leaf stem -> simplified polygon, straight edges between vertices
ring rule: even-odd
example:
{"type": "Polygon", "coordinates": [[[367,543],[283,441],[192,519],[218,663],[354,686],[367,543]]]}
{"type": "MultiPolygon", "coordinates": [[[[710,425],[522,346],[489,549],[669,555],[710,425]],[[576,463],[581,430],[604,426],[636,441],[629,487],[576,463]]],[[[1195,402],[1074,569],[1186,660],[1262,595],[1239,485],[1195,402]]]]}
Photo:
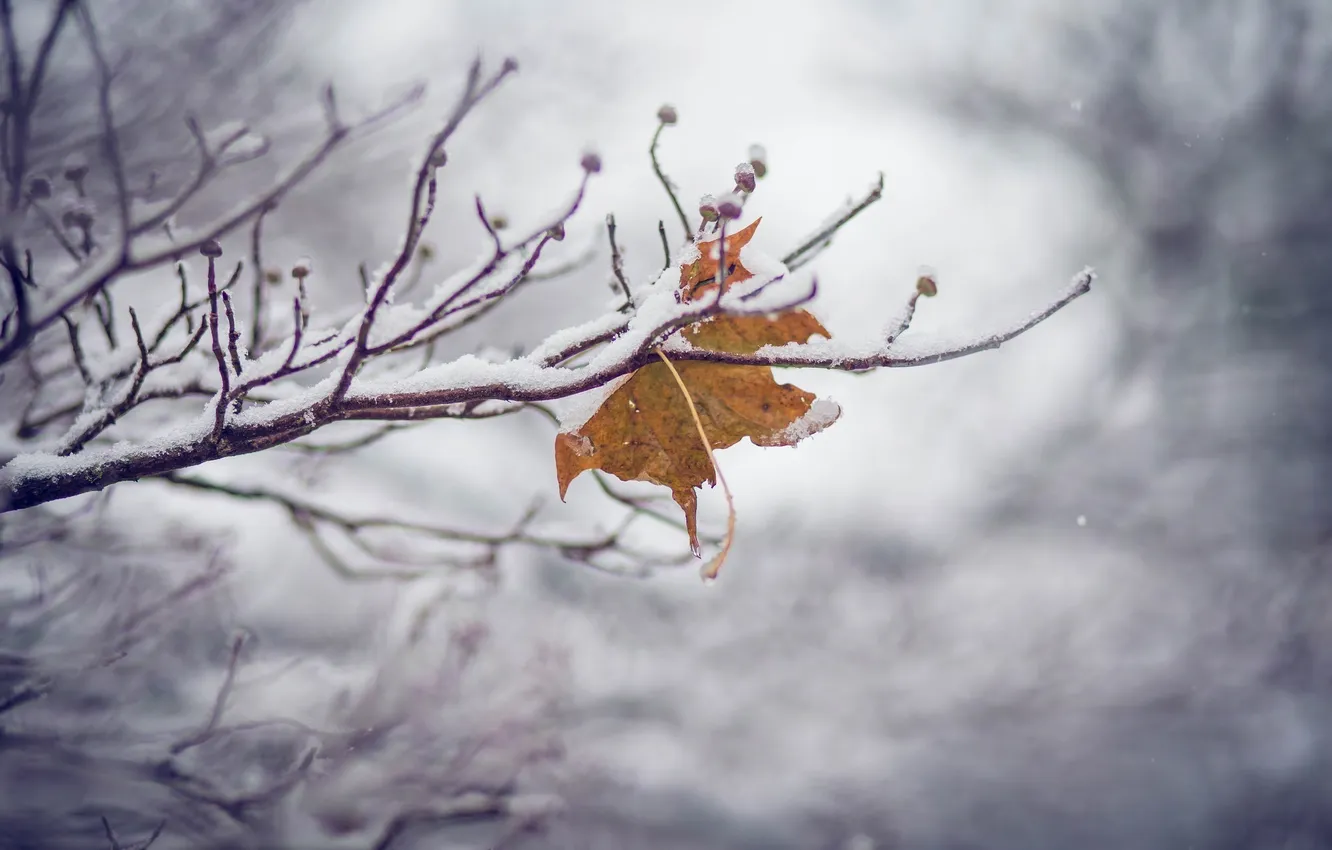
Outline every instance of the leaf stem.
{"type": "MultiPolygon", "coordinates": [[[[731,492],[723,474],[716,460],[713,448],[706,434],[694,401],[675,366],[658,346],[654,351],[667,367],[683,394],[712,467],[726,499],[728,511],[727,530],[718,553],[700,568],[700,576],[706,581],[711,581],[716,579],[734,541],[737,516],[731,492]]],[[[696,548],[695,555],[699,557],[700,553],[696,548]]],[[[690,541],[696,546],[696,542],[690,541]]]]}

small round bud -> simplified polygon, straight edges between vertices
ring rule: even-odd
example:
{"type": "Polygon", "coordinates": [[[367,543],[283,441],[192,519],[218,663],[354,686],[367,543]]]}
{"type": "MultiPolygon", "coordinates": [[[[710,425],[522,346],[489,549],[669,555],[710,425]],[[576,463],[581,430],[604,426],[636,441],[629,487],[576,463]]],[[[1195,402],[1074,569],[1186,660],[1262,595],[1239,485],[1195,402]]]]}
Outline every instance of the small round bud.
{"type": "Polygon", "coordinates": [[[664,104],[658,109],[657,116],[661,124],[666,125],[673,125],[677,123],[678,115],[676,110],[671,104],[664,104]]]}
{"type": "Polygon", "coordinates": [[[709,222],[713,222],[717,220],[719,215],[716,199],[710,194],[706,194],[700,198],[699,205],[699,212],[704,221],[709,222]]]}
{"type": "Polygon", "coordinates": [[[76,183],[84,179],[87,174],[89,169],[86,160],[81,156],[77,154],[71,154],[65,161],[63,175],[68,181],[76,183]]]}
{"type": "Polygon", "coordinates": [[[418,245],[417,253],[418,257],[424,262],[433,259],[436,254],[436,250],[432,244],[427,242],[423,242],[418,245]]]}
{"type": "Polygon", "coordinates": [[[602,161],[598,154],[592,151],[585,152],[580,161],[581,166],[586,173],[590,174],[600,173],[602,167],[602,161]]]}
{"type": "Polygon", "coordinates": [[[492,229],[499,231],[508,228],[509,224],[509,220],[505,214],[500,213],[492,216],[490,221],[492,229]]]}
{"type": "Polygon", "coordinates": [[[213,259],[222,256],[222,249],[219,243],[215,240],[210,239],[201,244],[199,250],[200,254],[208,258],[213,259]]]}
{"type": "Polygon", "coordinates": [[[93,215],[89,210],[81,206],[75,205],[66,210],[62,215],[61,219],[62,225],[68,229],[76,228],[86,230],[91,227],[93,220],[93,215]]]}
{"type": "Polygon", "coordinates": [[[564,223],[557,223],[547,231],[547,235],[554,241],[563,241],[566,234],[564,223]]]}
{"type": "Polygon", "coordinates": [[[281,283],[282,277],[280,271],[276,269],[267,269],[264,273],[264,281],[270,285],[277,285],[281,283]]]}
{"type": "Polygon", "coordinates": [[[921,266],[918,272],[918,277],[916,283],[916,289],[919,294],[925,297],[934,297],[938,293],[937,274],[930,266],[921,266]]]}
{"type": "Polygon", "coordinates": [[[736,186],[743,191],[747,193],[752,193],[756,187],[756,171],[750,162],[743,162],[736,166],[734,175],[736,186]]]}
{"type": "Polygon", "coordinates": [[[292,277],[301,280],[305,278],[311,274],[311,260],[307,257],[302,257],[296,261],[291,270],[292,277]]]}
{"type": "Polygon", "coordinates": [[[33,199],[40,200],[49,199],[52,195],[52,186],[50,180],[44,176],[35,176],[29,182],[28,188],[29,194],[33,199]]]}
{"type": "Polygon", "coordinates": [[[738,219],[742,215],[743,209],[743,201],[741,197],[735,193],[728,193],[720,198],[717,203],[717,211],[721,217],[730,220],[738,219]]]}
{"type": "Polygon", "coordinates": [[[446,151],[439,149],[430,155],[429,163],[430,167],[437,169],[443,167],[447,162],[448,157],[446,151]]]}
{"type": "Polygon", "coordinates": [[[755,144],[750,146],[748,153],[749,161],[757,178],[761,179],[765,176],[767,168],[766,164],[767,156],[766,149],[761,145],[755,144]]]}
{"type": "Polygon", "coordinates": [[[520,68],[517,60],[512,57],[506,57],[503,62],[502,67],[502,72],[506,74],[515,72],[520,68]]]}

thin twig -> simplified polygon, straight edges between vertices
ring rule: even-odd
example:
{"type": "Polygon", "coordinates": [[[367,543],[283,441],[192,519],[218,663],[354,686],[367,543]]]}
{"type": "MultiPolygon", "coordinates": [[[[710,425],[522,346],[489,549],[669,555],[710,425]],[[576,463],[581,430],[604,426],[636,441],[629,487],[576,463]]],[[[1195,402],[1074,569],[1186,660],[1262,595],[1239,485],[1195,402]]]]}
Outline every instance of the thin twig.
{"type": "Polygon", "coordinates": [[[231,366],[238,376],[241,372],[242,368],[237,344],[241,334],[237,329],[235,317],[229,292],[224,290],[220,293],[224,305],[228,328],[228,350],[231,366]]]}
{"type": "Polygon", "coordinates": [[[139,353],[139,372],[146,375],[147,371],[151,368],[149,365],[149,351],[140,326],[136,312],[132,306],[128,310],[131,320],[131,324],[139,353]]]}
{"type": "Polygon", "coordinates": [[[74,363],[86,387],[94,382],[88,370],[80,340],[77,326],[73,320],[69,318],[67,314],[62,314],[62,319],[66,327],[74,363]]]}
{"type": "Polygon", "coordinates": [[[134,847],[133,850],[149,850],[160,836],[165,828],[167,822],[165,819],[160,821],[148,838],[134,847]]]}
{"type": "Polygon", "coordinates": [[[660,137],[667,124],[660,121],[653,135],[649,150],[649,154],[654,172],[669,198],[683,228],[686,242],[692,237],[693,229],[676,195],[673,185],[662,169],[657,156],[657,148],[660,137]]]}
{"type": "Polygon", "coordinates": [[[471,66],[467,85],[457,105],[443,127],[432,138],[417,172],[410,204],[408,224],[401,249],[367,303],[356,337],[355,344],[337,384],[329,396],[330,403],[335,403],[343,397],[368,352],[369,336],[379,309],[388,297],[399,277],[407,267],[415,253],[423,231],[433,211],[437,187],[437,171],[444,163],[443,148],[466,115],[516,69],[516,64],[509,60],[484,84],[480,83],[480,60],[471,66]]]}
{"type": "Polygon", "coordinates": [[[574,199],[554,223],[535,230],[509,248],[500,247],[477,272],[455,289],[422,319],[392,338],[368,347],[364,356],[376,356],[384,352],[413,347],[418,342],[425,343],[460,327],[462,323],[456,323],[445,328],[430,329],[444,318],[483,303],[493,301],[511,292],[524,280],[535,264],[544,245],[553,239],[552,230],[567,221],[577,212],[585,196],[590,173],[585,171],[574,199]],[[514,252],[522,250],[535,242],[536,246],[518,273],[506,283],[485,294],[463,300],[479,285],[490,278],[504,261],[514,252]],[[429,331],[428,336],[420,337],[429,331]]]}
{"type": "Polygon", "coordinates": [[[291,346],[280,371],[284,371],[290,368],[301,346],[305,323],[304,319],[305,313],[301,298],[297,295],[293,300],[293,332],[291,346]]]}
{"type": "Polygon", "coordinates": [[[102,815],[101,820],[106,836],[111,845],[112,850],[123,850],[107,818],[102,815]]]}
{"type": "Polygon", "coordinates": [[[252,147],[243,154],[232,156],[223,161],[219,159],[237,142],[250,133],[249,128],[243,126],[218,140],[215,150],[210,145],[195,116],[187,116],[185,122],[198,152],[199,164],[192,179],[172,198],[157,208],[155,212],[133,225],[131,232],[137,236],[168,225],[172,218],[212,180],[225,169],[260,157],[267,153],[268,147],[267,139],[252,147]]]}
{"type": "Polygon", "coordinates": [[[65,252],[76,262],[81,262],[86,258],[65,234],[63,229],[52,214],[46,209],[45,205],[34,199],[30,199],[29,208],[36,212],[48,231],[65,252]]]}
{"type": "Polygon", "coordinates": [[[114,186],[121,254],[128,252],[131,238],[130,204],[131,200],[111,104],[112,71],[102,49],[100,40],[90,9],[86,3],[78,3],[77,17],[97,69],[98,85],[98,108],[101,125],[101,141],[103,153],[107,161],[114,186]]]}
{"type": "MultiPolygon", "coordinates": [[[[242,366],[237,345],[240,335],[236,325],[236,321],[229,292],[222,290],[221,295],[224,305],[228,328],[228,350],[231,366],[239,379],[242,370],[242,366]]],[[[239,396],[232,401],[233,413],[239,414],[243,406],[243,398],[239,396]]]]}
{"type": "Polygon", "coordinates": [[[478,194],[474,196],[474,207],[478,218],[491,240],[494,252],[497,254],[503,253],[502,241],[489,215],[485,209],[481,196],[478,194]]]}
{"type": "Polygon", "coordinates": [[[218,291],[216,282],[215,257],[209,256],[207,260],[207,280],[209,303],[209,325],[213,352],[220,378],[220,389],[217,399],[211,438],[214,444],[219,443],[223,432],[227,403],[230,393],[230,375],[221,344],[218,305],[218,291]]]}
{"type": "Polygon", "coordinates": [[[219,724],[234,685],[240,654],[246,640],[245,633],[239,633],[233,640],[223,681],[215,697],[210,714],[204,725],[198,732],[177,741],[170,747],[170,752],[174,755],[205,742],[213,736],[219,724]]]}
{"type": "Polygon", "coordinates": [[[553,281],[562,278],[591,265],[599,253],[595,244],[589,244],[586,250],[569,260],[526,274],[525,282],[553,281]]]}
{"type": "Polygon", "coordinates": [[[13,358],[34,335],[58,320],[59,314],[107,286],[114,278],[127,273],[147,270],[168,262],[226,234],[248,221],[261,210],[276,203],[294,187],[302,182],[354,133],[369,131],[421,99],[422,89],[416,88],[395,102],[349,127],[329,132],[323,141],[287,172],[276,180],[271,189],[214,222],[198,230],[196,236],[163,249],[139,253],[134,250],[110,252],[81,271],[67,285],[65,294],[57,297],[49,312],[25,322],[22,313],[13,334],[0,344],[0,365],[13,358]]]}
{"type": "Polygon", "coordinates": [[[792,270],[802,265],[806,255],[815,249],[824,247],[829,244],[834,234],[856,216],[881,198],[884,186],[884,174],[880,172],[876,183],[862,200],[853,205],[831,223],[812,235],[802,244],[782,258],[782,263],[792,270]]]}
{"type": "Polygon", "coordinates": [[[625,300],[622,310],[631,311],[633,307],[633,299],[628,282],[625,276],[623,266],[623,259],[616,241],[616,223],[613,214],[607,214],[606,222],[611,252],[611,261],[612,271],[624,295],[625,300]]]}
{"type": "Polygon", "coordinates": [[[265,218],[274,207],[266,207],[258,213],[251,231],[251,259],[253,266],[253,291],[249,351],[252,358],[257,357],[264,352],[264,322],[266,274],[261,261],[262,229],[265,218]]]}
{"type": "Polygon", "coordinates": [[[91,303],[98,318],[108,345],[113,350],[118,347],[116,328],[114,318],[115,313],[109,290],[104,289],[94,294],[91,303]]]}

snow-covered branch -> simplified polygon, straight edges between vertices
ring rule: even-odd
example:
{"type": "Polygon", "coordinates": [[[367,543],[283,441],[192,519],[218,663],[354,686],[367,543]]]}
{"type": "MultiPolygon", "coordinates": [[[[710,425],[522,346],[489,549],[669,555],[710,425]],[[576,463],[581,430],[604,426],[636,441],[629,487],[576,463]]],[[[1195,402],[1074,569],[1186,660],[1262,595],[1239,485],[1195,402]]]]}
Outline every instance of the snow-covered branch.
{"type": "MultiPolygon", "coordinates": [[[[837,211],[779,262],[744,248],[743,261],[756,276],[697,299],[680,291],[680,267],[696,260],[703,230],[739,216],[764,167],[761,152],[735,169],[735,193],[701,202],[698,234],[668,261],[656,279],[638,286],[626,276],[613,217],[607,217],[611,272],[624,299],[581,325],[563,329],[507,360],[473,354],[438,360],[437,341],[481,320],[534,279],[557,272],[543,267],[545,249],[563,238],[602,162],[587,152],[569,200],[513,238],[494,225],[480,197],[475,203],[487,247],[475,261],[430,289],[415,289],[432,254],[424,240],[449,163],[448,147],[466,118],[518,68],[510,59],[489,73],[478,59],[439,128],[425,143],[407,198],[405,228],[397,247],[377,274],[361,269],[366,301],[341,318],[312,313],[307,286],[326,271],[303,259],[289,271],[291,309],[286,318],[269,310],[285,276],[261,265],[264,220],[288,191],[306,178],[352,135],[381,125],[420,98],[419,90],[356,122],[344,121],[331,88],[323,91],[324,139],[266,190],[195,233],[172,229],[173,217],[231,166],[266,154],[267,144],[242,124],[206,131],[193,116],[186,118],[198,160],[191,176],[164,201],[146,205],[134,197],[118,151],[110,93],[113,76],[101,51],[89,6],[73,3],[74,20],[93,52],[103,169],[81,164],[66,169],[66,179],[112,196],[118,214],[100,222],[91,206],[66,221],[59,247],[78,261],[72,272],[41,275],[52,251],[20,244],[21,229],[4,235],[0,250],[14,290],[0,343],[1,390],[17,401],[12,439],[0,446],[0,512],[15,511],[149,477],[280,506],[320,547],[323,531],[335,530],[357,543],[366,522],[321,510],[293,495],[257,487],[230,487],[177,473],[206,462],[296,444],[330,424],[376,421],[378,437],[390,433],[394,423],[493,417],[596,390],[658,360],[662,350],[674,361],[859,371],[932,364],[992,349],[1028,331],[1089,290],[1094,274],[1087,269],[1024,320],[976,337],[941,344],[905,339],[921,288],[879,338],[858,343],[822,340],[739,353],[692,346],[681,330],[721,315],[776,314],[806,303],[818,292],[813,277],[793,274],[855,217],[883,196],[882,175],[864,196],[837,211]],[[173,262],[178,294],[170,303],[116,307],[120,280],[157,270],[173,262]],[[237,289],[245,264],[227,259],[226,236],[248,223],[243,253],[254,263],[252,292],[237,289]],[[88,333],[90,315],[102,333],[88,333]]],[[[51,179],[26,173],[21,153],[28,140],[10,118],[6,167],[12,217],[33,221],[35,238],[50,230],[51,179]]],[[[617,534],[578,541],[519,532],[479,541],[490,557],[502,544],[531,543],[571,554],[623,548],[617,534]]],[[[685,227],[692,226],[657,155],[659,136],[677,120],[674,109],[663,107],[650,149],[652,165],[685,227]]]]}

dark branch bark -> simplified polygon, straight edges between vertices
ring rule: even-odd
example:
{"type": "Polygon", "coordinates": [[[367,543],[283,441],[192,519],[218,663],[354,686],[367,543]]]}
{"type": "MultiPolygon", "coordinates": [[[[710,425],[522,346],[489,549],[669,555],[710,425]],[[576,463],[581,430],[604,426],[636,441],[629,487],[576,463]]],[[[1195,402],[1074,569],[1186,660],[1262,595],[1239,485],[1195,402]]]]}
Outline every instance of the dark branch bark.
{"type": "MultiPolygon", "coordinates": [[[[217,436],[203,435],[166,446],[125,453],[114,452],[41,470],[39,474],[14,474],[11,469],[0,481],[4,512],[102,489],[118,482],[159,475],[229,456],[258,452],[302,437],[331,422],[365,419],[413,418],[413,410],[484,401],[537,402],[563,398],[598,387],[655,361],[656,333],[647,335],[643,349],[623,359],[596,369],[559,369],[553,374],[560,379],[538,384],[491,383],[425,391],[366,395],[349,394],[335,402],[324,399],[308,408],[256,423],[231,423],[217,436]]],[[[887,346],[870,356],[844,357],[821,351],[818,345],[788,346],[765,353],[743,354],[684,348],[669,348],[671,360],[762,366],[790,366],[854,371],[922,366],[956,359],[998,347],[1033,328],[1089,290],[1094,276],[1085,271],[1060,298],[1016,327],[961,346],[914,354],[897,355],[887,346]]],[[[689,314],[662,328],[662,334],[699,319],[698,314],[689,314]]]]}

